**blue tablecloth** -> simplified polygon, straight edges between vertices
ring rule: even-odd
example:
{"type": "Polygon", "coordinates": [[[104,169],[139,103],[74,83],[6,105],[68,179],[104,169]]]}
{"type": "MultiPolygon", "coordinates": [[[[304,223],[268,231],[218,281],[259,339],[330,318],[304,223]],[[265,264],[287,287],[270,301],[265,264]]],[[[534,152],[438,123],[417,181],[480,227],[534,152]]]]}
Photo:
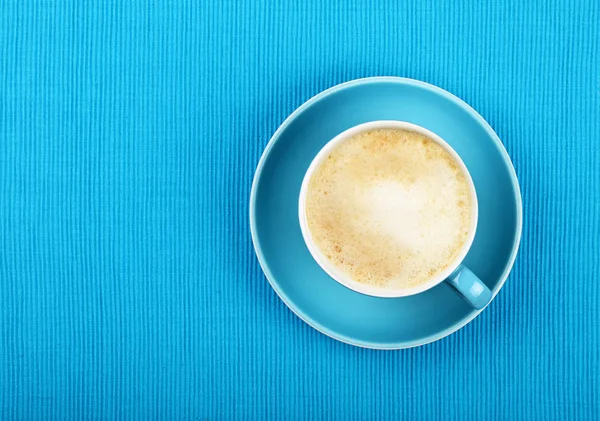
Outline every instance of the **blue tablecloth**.
{"type": "Polygon", "coordinates": [[[0,10],[0,419],[337,419],[599,419],[600,405],[600,3],[591,1],[520,2],[344,1],[103,1],[99,2],[2,0],[0,10]],[[392,352],[360,349],[336,342],[311,329],[289,311],[268,285],[253,254],[248,223],[248,201],[254,168],[267,141],[285,117],[310,96],[339,82],[371,75],[401,75],[437,84],[464,99],[488,120],[508,149],[520,179],[524,203],[524,229],[521,249],[513,272],[496,300],[479,318],[452,336],[421,348],[392,352]]]}

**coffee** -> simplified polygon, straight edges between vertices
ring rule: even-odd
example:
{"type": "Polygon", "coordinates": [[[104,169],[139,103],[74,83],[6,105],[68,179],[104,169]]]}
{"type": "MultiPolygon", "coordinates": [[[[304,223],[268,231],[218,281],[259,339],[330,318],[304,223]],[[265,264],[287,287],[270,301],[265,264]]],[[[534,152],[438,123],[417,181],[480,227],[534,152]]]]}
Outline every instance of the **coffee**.
{"type": "Polygon", "coordinates": [[[395,129],[378,129],[357,134],[337,146],[315,171],[310,179],[306,196],[306,219],[314,243],[332,264],[357,282],[369,285],[393,289],[414,287],[427,282],[452,264],[469,238],[473,217],[470,183],[458,162],[446,149],[428,137],[412,131],[395,129]]]}

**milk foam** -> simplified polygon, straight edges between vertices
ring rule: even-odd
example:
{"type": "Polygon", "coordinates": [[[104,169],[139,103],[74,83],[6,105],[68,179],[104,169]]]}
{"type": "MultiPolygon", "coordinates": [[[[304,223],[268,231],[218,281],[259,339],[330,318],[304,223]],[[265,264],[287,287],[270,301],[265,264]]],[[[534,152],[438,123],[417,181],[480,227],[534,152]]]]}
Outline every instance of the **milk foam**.
{"type": "Polygon", "coordinates": [[[444,148],[424,135],[404,130],[390,129],[372,131],[359,134],[339,145],[314,173],[309,183],[306,204],[308,225],[316,245],[331,262],[355,280],[366,284],[392,288],[404,288],[418,285],[427,281],[450,265],[460,252],[469,235],[472,216],[472,201],[468,180],[455,160],[444,148]]]}

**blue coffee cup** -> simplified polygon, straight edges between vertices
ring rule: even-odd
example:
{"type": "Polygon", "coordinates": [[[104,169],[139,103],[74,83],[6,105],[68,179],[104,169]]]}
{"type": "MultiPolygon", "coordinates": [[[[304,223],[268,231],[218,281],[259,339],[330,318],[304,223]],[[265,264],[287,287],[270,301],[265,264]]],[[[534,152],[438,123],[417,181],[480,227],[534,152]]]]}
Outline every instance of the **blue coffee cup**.
{"type": "Polygon", "coordinates": [[[312,161],[304,177],[300,192],[299,203],[299,217],[302,234],[307,247],[314,259],[325,272],[336,281],[346,287],[360,293],[372,296],[393,298],[402,297],[418,294],[428,290],[443,282],[447,282],[468,302],[476,309],[480,309],[486,306],[492,298],[492,292],[463,262],[473,242],[477,228],[478,210],[477,196],[474,184],[467,168],[458,154],[450,145],[439,136],[431,131],[415,124],[403,121],[389,120],[380,120],[360,124],[344,131],[325,144],[312,161]],[[307,221],[306,208],[306,200],[309,183],[315,171],[334,149],[347,140],[359,133],[379,129],[395,129],[411,131],[424,135],[442,147],[450,154],[464,174],[468,184],[472,198],[471,219],[471,224],[468,235],[457,255],[444,269],[418,285],[404,288],[392,288],[370,285],[356,281],[326,257],[315,243],[307,221]]]}

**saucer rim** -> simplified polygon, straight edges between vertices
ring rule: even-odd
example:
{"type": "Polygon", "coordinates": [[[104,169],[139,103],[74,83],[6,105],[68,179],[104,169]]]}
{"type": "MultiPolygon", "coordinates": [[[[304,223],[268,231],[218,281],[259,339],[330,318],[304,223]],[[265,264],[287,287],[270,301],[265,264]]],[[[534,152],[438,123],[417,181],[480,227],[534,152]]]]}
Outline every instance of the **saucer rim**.
{"type": "Polygon", "coordinates": [[[522,198],[517,175],[511,159],[498,136],[486,120],[474,109],[464,101],[455,95],[441,88],[426,82],[410,78],[391,76],[377,76],[356,79],[338,84],[318,93],[306,101],[297,108],[284,120],[271,137],[259,159],[253,179],[250,196],[249,216],[252,241],[254,250],[262,270],[269,283],[277,295],[292,312],[303,321],[316,330],[333,339],[350,345],[368,349],[383,350],[394,350],[407,349],[425,345],[442,339],[456,332],[471,322],[489,306],[503,287],[513,267],[519,250],[522,233],[522,198]],[[515,193],[515,201],[517,206],[516,219],[516,234],[508,263],[499,279],[500,281],[492,293],[492,297],[485,307],[460,320],[449,327],[423,338],[415,340],[389,343],[383,343],[359,340],[336,332],[317,322],[298,308],[294,302],[283,292],[271,271],[264,253],[258,239],[255,214],[257,186],[267,157],[281,134],[298,115],[315,103],[329,95],[344,89],[360,85],[385,82],[411,85],[428,90],[444,97],[474,116],[481,124],[495,144],[508,168],[515,193]]]}

